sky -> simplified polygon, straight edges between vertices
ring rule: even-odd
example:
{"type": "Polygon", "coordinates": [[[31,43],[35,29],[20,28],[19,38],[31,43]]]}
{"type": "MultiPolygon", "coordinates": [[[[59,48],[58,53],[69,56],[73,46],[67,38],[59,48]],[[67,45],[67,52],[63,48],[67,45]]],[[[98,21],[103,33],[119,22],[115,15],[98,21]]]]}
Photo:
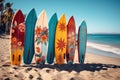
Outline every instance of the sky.
{"type": "Polygon", "coordinates": [[[87,24],[87,29],[88,33],[120,33],[120,0],[5,0],[5,2],[9,2],[13,3],[13,4],[12,8],[17,10],[20,9],[21,9],[24,14],[28,14],[32,8],[35,8],[37,15],[38,16],[41,12],[42,10],[46,10],[47,14],[48,20],[49,21],[51,17],[54,13],[57,13],[58,19],[60,19],[60,16],[65,13],[67,22],[71,16],[74,16],[76,25],[76,32],[78,32],[78,28],[83,20],[85,20],[87,24]]]}

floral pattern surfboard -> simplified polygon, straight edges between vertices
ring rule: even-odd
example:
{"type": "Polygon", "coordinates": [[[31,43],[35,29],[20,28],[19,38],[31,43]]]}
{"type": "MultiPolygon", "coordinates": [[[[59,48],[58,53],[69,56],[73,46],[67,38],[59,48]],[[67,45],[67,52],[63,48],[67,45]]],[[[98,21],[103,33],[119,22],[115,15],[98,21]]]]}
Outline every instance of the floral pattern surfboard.
{"type": "Polygon", "coordinates": [[[36,23],[35,30],[35,39],[34,37],[35,45],[35,60],[37,64],[42,64],[40,63],[44,64],[46,60],[47,53],[48,49],[48,25],[47,16],[45,11],[42,11],[38,18],[38,19],[36,23]]]}
{"type": "Polygon", "coordinates": [[[22,61],[22,57],[24,48],[24,39],[25,27],[24,20],[24,16],[21,11],[22,10],[18,10],[14,16],[12,21],[11,25],[10,38],[11,36],[10,41],[10,56],[11,64],[14,65],[20,65],[21,61],[22,61]]]}

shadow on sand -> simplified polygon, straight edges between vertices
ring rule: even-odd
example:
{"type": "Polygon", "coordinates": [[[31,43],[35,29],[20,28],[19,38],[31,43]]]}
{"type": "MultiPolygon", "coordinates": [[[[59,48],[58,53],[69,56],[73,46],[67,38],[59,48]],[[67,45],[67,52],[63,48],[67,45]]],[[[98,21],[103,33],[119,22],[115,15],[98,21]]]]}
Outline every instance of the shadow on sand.
{"type": "Polygon", "coordinates": [[[78,72],[83,71],[85,70],[95,72],[93,71],[107,70],[109,68],[120,68],[120,66],[111,64],[100,64],[90,63],[92,64],[89,63],[87,64],[76,64],[68,65],[70,64],[57,65],[58,64],[50,65],[48,64],[36,66],[35,64],[35,66],[31,65],[24,65],[21,67],[30,67],[42,69],[45,68],[55,69],[59,71],[70,71],[68,72],[74,71],[78,72]]]}

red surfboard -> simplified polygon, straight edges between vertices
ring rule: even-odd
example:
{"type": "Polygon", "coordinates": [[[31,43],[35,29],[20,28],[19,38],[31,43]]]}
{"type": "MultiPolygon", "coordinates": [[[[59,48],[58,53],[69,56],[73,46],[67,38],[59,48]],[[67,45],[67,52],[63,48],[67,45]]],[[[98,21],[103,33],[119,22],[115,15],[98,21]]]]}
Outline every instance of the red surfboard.
{"type": "Polygon", "coordinates": [[[24,16],[21,10],[18,10],[13,17],[11,25],[10,36],[10,60],[12,65],[20,65],[20,64],[22,60],[22,56],[24,48],[24,33],[25,29],[24,20],[24,16]]]}
{"type": "Polygon", "coordinates": [[[73,63],[74,59],[75,50],[76,36],[76,29],[74,17],[72,16],[69,20],[67,26],[67,46],[66,59],[68,64],[69,64],[73,63]]]}

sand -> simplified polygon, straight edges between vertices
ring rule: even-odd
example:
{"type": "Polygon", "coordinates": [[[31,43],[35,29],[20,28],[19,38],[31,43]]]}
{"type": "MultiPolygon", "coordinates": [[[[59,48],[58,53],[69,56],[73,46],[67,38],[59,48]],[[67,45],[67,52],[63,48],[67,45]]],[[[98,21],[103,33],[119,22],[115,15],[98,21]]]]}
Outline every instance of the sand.
{"type": "Polygon", "coordinates": [[[108,57],[94,54],[90,53],[86,53],[85,64],[79,64],[77,59],[77,48],[76,48],[74,64],[73,65],[69,65],[65,63],[65,64],[62,65],[52,64],[51,65],[46,63],[45,65],[37,66],[36,65],[34,62],[34,58],[32,64],[28,65],[26,65],[23,63],[19,66],[12,66],[10,65],[9,50],[9,35],[0,35],[0,80],[120,80],[120,59],[108,57]]]}

